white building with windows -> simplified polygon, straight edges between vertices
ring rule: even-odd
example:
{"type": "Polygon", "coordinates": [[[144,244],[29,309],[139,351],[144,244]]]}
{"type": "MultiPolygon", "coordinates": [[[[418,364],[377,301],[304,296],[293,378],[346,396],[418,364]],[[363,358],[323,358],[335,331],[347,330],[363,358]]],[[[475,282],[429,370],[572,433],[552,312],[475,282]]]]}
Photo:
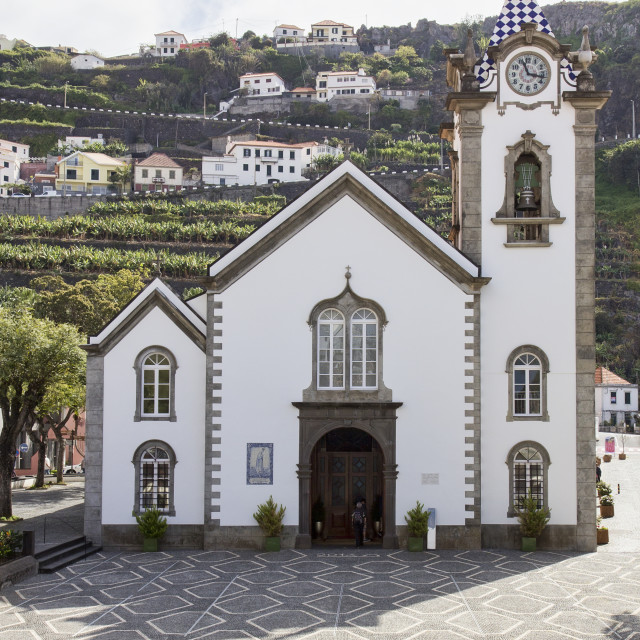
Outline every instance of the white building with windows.
{"type": "Polygon", "coordinates": [[[104,67],[104,61],[103,59],[91,54],[80,54],[72,58],[70,62],[71,66],[74,70],[90,70],[104,67]]]}
{"type": "Polygon", "coordinates": [[[6,185],[14,184],[20,180],[20,164],[29,160],[29,154],[30,146],[16,142],[0,139],[0,196],[4,196],[8,195],[6,185]]]}
{"type": "Polygon", "coordinates": [[[346,96],[364,98],[369,98],[376,90],[376,83],[374,77],[366,75],[365,71],[362,68],[357,71],[320,72],[316,78],[316,99],[321,102],[326,102],[337,96],[346,96]]]}
{"type": "Polygon", "coordinates": [[[284,80],[276,73],[269,72],[265,73],[248,73],[239,77],[239,88],[246,97],[269,97],[280,96],[286,90],[284,80]]]}
{"type": "Polygon", "coordinates": [[[155,50],[152,50],[153,55],[160,57],[174,57],[180,49],[180,46],[189,42],[183,34],[172,30],[155,34],[156,42],[155,50]]]}
{"type": "MultiPolygon", "coordinates": [[[[478,53],[450,54],[447,75],[451,91],[445,102],[454,122],[441,128],[452,147],[452,233],[447,241],[350,162],[344,162],[211,265],[201,282],[206,293],[185,302],[157,279],[87,343],[86,535],[108,547],[141,546],[133,514],[155,505],[169,518],[166,546],[261,547],[263,538],[251,514],[270,496],[286,507],[283,546],[312,546],[311,505],[320,498],[326,509],[325,534],[333,540],[351,537],[350,513],[357,497],[382,508],[383,548],[404,546],[407,536],[404,516],[418,500],[435,513],[435,548],[519,548],[521,536],[516,514],[520,499],[529,495],[551,510],[551,520],[538,541],[539,548],[596,551],[594,392],[595,348],[594,314],[595,144],[596,112],[609,98],[585,71],[577,79],[570,62],[578,57],[559,44],[536,2],[517,2],[524,23],[513,26],[507,1],[491,41],[491,55],[475,65],[478,53]]],[[[583,62],[591,55],[588,45],[578,54],[583,62]]],[[[258,156],[246,155],[249,167],[258,156]]]]}
{"type": "Polygon", "coordinates": [[[293,144],[289,144],[270,141],[228,141],[225,156],[203,156],[202,161],[202,179],[205,185],[258,185],[279,182],[288,182],[305,180],[303,172],[312,167],[314,158],[323,153],[330,153],[332,148],[327,145],[320,145],[315,141],[293,144]]]}
{"type": "Polygon", "coordinates": [[[595,374],[596,395],[595,400],[595,412],[599,425],[600,430],[607,431],[622,428],[626,425],[633,428],[638,421],[638,385],[629,382],[604,367],[597,367],[595,374]]]}
{"type": "Polygon", "coordinates": [[[315,44],[332,44],[339,43],[353,45],[358,45],[356,34],[355,35],[353,26],[329,20],[324,20],[311,24],[311,37],[308,42],[315,44]]]}
{"type": "Polygon", "coordinates": [[[134,169],[134,191],[159,191],[178,190],[182,188],[183,182],[183,167],[163,153],[154,153],[141,161],[136,163],[134,169]]]}
{"type": "Polygon", "coordinates": [[[279,44],[292,43],[298,43],[303,44],[307,42],[307,38],[304,29],[294,25],[282,24],[274,27],[273,40],[277,47],[279,44]]]}

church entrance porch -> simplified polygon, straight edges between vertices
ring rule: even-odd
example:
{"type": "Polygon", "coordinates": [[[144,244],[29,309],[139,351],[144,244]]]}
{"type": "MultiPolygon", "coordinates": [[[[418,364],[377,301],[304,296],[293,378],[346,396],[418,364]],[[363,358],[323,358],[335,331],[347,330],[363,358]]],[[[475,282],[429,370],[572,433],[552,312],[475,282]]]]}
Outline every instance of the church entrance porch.
{"type": "Polygon", "coordinates": [[[311,504],[320,495],[324,495],[327,535],[338,537],[351,537],[350,517],[356,497],[366,498],[369,520],[371,525],[371,508],[377,495],[382,497],[383,513],[383,548],[398,548],[395,517],[396,505],[396,479],[398,474],[396,460],[396,412],[403,403],[391,402],[297,402],[293,405],[299,410],[299,460],[297,473],[299,481],[299,524],[296,547],[311,548],[311,504]]]}
{"type": "Polygon", "coordinates": [[[351,521],[351,514],[358,499],[366,500],[368,527],[365,537],[373,538],[373,512],[377,509],[381,515],[384,509],[383,500],[382,452],[376,440],[370,435],[359,429],[348,427],[332,430],[320,439],[314,449],[311,460],[312,474],[312,487],[311,500],[313,505],[319,498],[325,506],[325,516],[323,538],[329,540],[353,538],[354,534],[351,521]]]}

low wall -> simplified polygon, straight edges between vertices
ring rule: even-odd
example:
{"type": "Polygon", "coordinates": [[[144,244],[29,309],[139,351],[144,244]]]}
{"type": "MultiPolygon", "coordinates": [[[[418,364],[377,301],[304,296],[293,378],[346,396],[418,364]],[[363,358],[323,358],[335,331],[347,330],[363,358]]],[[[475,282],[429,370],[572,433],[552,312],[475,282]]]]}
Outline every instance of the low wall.
{"type": "Polygon", "coordinates": [[[13,585],[27,578],[37,575],[38,571],[38,562],[33,555],[22,557],[4,564],[0,565],[0,590],[13,585]]]}

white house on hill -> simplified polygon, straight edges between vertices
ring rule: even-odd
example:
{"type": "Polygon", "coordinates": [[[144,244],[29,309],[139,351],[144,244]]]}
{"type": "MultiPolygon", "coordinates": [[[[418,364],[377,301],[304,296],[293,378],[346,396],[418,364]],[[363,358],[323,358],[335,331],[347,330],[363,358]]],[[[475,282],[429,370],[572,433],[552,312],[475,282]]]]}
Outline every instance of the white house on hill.
{"type": "MultiPolygon", "coordinates": [[[[357,497],[381,508],[383,548],[406,545],[405,513],[419,501],[434,512],[436,549],[520,548],[521,534],[516,515],[522,498],[532,495],[538,507],[550,507],[551,519],[537,543],[540,548],[593,552],[596,548],[594,389],[595,140],[597,111],[610,95],[595,89],[594,78],[584,71],[577,79],[571,61],[589,66],[590,47],[571,53],[557,41],[536,2],[506,1],[491,41],[491,55],[478,60],[477,52],[448,55],[447,79],[451,90],[445,103],[454,121],[441,130],[452,146],[452,234],[447,241],[347,160],[209,266],[201,281],[206,293],[184,302],[158,279],[152,283],[88,342],[85,531],[88,538],[107,547],[140,547],[135,514],[156,506],[170,522],[164,545],[218,549],[232,546],[262,548],[263,537],[251,514],[269,497],[286,506],[283,546],[305,548],[313,545],[311,506],[319,499],[325,504],[325,533],[330,540],[354,540],[350,515],[357,497]],[[515,25],[508,15],[513,11],[524,17],[515,25]]],[[[275,146],[255,144],[237,160],[242,174],[279,166],[275,146]]]]}
{"type": "Polygon", "coordinates": [[[184,34],[172,30],[155,34],[156,42],[155,50],[152,51],[153,55],[160,57],[174,57],[178,52],[181,45],[188,43],[188,41],[184,35],[184,34]]]}
{"type": "Polygon", "coordinates": [[[271,97],[281,95],[286,90],[284,80],[276,73],[270,71],[265,73],[248,73],[239,77],[239,89],[245,91],[247,97],[271,97]]]}
{"type": "Polygon", "coordinates": [[[72,58],[70,62],[71,66],[74,70],[89,70],[99,68],[104,66],[104,60],[92,54],[80,54],[72,58]]]}
{"type": "Polygon", "coordinates": [[[364,68],[356,71],[319,72],[316,78],[316,96],[318,101],[324,102],[338,96],[346,96],[362,98],[369,98],[376,90],[376,83],[374,78],[366,75],[364,68]]]}

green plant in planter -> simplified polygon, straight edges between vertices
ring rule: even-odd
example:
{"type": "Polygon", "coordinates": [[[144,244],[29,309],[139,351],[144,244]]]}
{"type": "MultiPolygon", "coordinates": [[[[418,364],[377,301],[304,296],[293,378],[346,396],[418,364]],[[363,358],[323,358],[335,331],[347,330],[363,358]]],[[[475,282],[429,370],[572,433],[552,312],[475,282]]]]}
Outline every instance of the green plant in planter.
{"type": "Polygon", "coordinates": [[[596,486],[597,488],[598,496],[601,497],[605,495],[609,495],[612,493],[612,489],[610,485],[607,483],[601,480],[602,481],[597,482],[596,486]]]}
{"type": "Polygon", "coordinates": [[[158,539],[164,535],[167,529],[167,519],[155,507],[146,510],[139,514],[133,513],[137,521],[139,530],[143,537],[143,547],[144,551],[157,551],[158,543],[158,539]]]}
{"type": "Polygon", "coordinates": [[[550,509],[546,507],[539,507],[537,498],[533,498],[530,491],[526,497],[521,497],[519,503],[516,507],[516,511],[522,535],[522,551],[535,551],[536,547],[536,540],[542,533],[550,518],[550,509]]]}
{"type": "Polygon", "coordinates": [[[276,551],[280,550],[280,537],[283,527],[283,521],[286,509],[287,508],[274,502],[272,495],[265,503],[259,504],[257,508],[257,512],[253,514],[253,518],[255,519],[265,535],[265,542],[267,551],[276,551]]]}
{"type": "Polygon", "coordinates": [[[408,551],[422,551],[424,548],[424,537],[428,531],[428,523],[430,510],[424,510],[424,505],[417,501],[415,507],[407,512],[405,516],[409,535],[408,546],[408,551]]]}
{"type": "Polygon", "coordinates": [[[612,495],[610,494],[605,494],[600,497],[600,504],[604,506],[613,506],[614,504],[614,500],[612,495]]]}

